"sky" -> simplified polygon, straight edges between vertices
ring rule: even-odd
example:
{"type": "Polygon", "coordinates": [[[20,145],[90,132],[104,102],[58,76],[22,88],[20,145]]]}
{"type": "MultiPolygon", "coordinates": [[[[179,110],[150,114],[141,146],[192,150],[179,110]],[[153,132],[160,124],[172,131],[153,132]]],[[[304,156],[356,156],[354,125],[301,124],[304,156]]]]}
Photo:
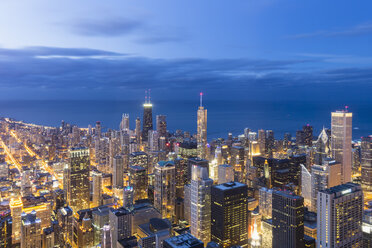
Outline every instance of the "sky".
{"type": "Polygon", "coordinates": [[[113,99],[122,100],[143,98],[145,89],[151,89],[153,99],[184,99],[197,98],[200,91],[212,99],[272,99],[319,100],[323,99],[371,101],[372,83],[372,26],[371,1],[323,0],[302,1],[294,0],[107,0],[67,0],[61,1],[39,0],[1,0],[0,5],[0,100],[39,99],[43,100],[58,99],[113,99]]]}

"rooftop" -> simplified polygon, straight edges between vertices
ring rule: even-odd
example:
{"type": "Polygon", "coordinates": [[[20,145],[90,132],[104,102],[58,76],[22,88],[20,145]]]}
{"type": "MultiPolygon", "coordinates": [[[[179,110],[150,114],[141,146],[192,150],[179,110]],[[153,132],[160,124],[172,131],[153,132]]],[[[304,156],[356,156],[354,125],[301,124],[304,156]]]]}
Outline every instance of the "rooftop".
{"type": "Polygon", "coordinates": [[[220,185],[215,185],[214,187],[220,190],[228,190],[236,188],[245,187],[247,187],[247,185],[239,182],[227,182],[229,183],[218,184],[220,185]]]}

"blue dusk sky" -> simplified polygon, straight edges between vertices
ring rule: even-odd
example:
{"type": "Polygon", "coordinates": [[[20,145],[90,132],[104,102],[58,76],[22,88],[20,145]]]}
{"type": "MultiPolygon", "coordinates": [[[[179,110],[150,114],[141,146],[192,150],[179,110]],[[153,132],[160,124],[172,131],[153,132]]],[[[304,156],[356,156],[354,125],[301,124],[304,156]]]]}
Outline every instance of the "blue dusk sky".
{"type": "Polygon", "coordinates": [[[40,0],[1,0],[0,8],[0,99],[111,99],[122,100],[143,98],[145,88],[151,88],[153,99],[178,99],[195,98],[201,90],[208,97],[215,99],[236,99],[353,100],[372,101],[372,1],[326,0],[103,0],[66,0],[62,1],[40,0]]]}

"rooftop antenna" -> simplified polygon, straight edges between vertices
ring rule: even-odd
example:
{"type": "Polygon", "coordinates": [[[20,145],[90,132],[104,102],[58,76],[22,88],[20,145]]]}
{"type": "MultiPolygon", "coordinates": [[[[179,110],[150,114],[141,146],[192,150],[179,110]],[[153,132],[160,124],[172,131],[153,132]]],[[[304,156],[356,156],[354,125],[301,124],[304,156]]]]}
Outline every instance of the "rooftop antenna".
{"type": "Polygon", "coordinates": [[[202,107],[202,98],[203,94],[204,93],[200,92],[200,107],[202,107]]]}
{"type": "Polygon", "coordinates": [[[147,102],[147,90],[145,90],[145,105],[147,102]]]}
{"type": "Polygon", "coordinates": [[[151,102],[151,89],[148,89],[148,95],[149,93],[148,100],[150,104],[151,102]]]}

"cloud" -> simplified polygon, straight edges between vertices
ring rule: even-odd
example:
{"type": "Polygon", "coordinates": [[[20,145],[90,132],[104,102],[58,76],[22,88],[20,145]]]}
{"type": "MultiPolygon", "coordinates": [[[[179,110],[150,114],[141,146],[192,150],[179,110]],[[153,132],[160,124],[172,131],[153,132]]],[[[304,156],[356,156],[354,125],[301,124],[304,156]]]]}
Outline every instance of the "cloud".
{"type": "Polygon", "coordinates": [[[372,34],[372,23],[363,23],[365,24],[360,24],[353,27],[345,28],[347,29],[333,30],[321,30],[313,32],[308,33],[296,34],[287,36],[287,38],[292,39],[299,39],[317,37],[327,37],[348,36],[355,36],[359,35],[372,34]]]}
{"type": "Polygon", "coordinates": [[[144,44],[154,44],[174,42],[182,42],[186,40],[187,36],[187,32],[179,27],[166,27],[153,25],[141,20],[128,19],[119,17],[121,18],[93,19],[80,19],[73,22],[68,26],[72,33],[83,36],[98,37],[112,37],[131,36],[134,41],[144,44]]]}
{"type": "MultiPolygon", "coordinates": [[[[153,92],[161,92],[161,97],[171,97],[178,93],[180,97],[185,97],[192,92],[202,89],[217,92],[220,96],[234,98],[234,94],[247,94],[252,98],[258,98],[267,97],[271,94],[281,95],[285,96],[294,89],[299,89],[314,92],[332,91],[338,87],[343,87],[352,85],[354,89],[370,89],[372,80],[372,67],[354,68],[343,68],[328,70],[304,71],[298,70],[299,65],[314,63],[314,60],[263,60],[241,59],[204,59],[200,58],[188,59],[158,59],[129,56],[125,54],[99,50],[44,47],[31,47],[22,49],[0,49],[0,88],[16,95],[30,91],[56,92],[59,98],[70,97],[65,91],[73,92],[82,97],[93,99],[105,97],[120,93],[121,97],[134,97],[136,93],[141,92],[145,89],[151,88],[153,92]]],[[[46,93],[45,98],[51,97],[46,93]]]]}
{"type": "Polygon", "coordinates": [[[90,36],[105,36],[103,37],[112,36],[117,36],[126,35],[142,29],[145,24],[142,22],[135,20],[131,20],[123,18],[117,18],[113,19],[91,20],[86,19],[82,19],[75,22],[71,26],[72,32],[79,35],[90,36]]]}

